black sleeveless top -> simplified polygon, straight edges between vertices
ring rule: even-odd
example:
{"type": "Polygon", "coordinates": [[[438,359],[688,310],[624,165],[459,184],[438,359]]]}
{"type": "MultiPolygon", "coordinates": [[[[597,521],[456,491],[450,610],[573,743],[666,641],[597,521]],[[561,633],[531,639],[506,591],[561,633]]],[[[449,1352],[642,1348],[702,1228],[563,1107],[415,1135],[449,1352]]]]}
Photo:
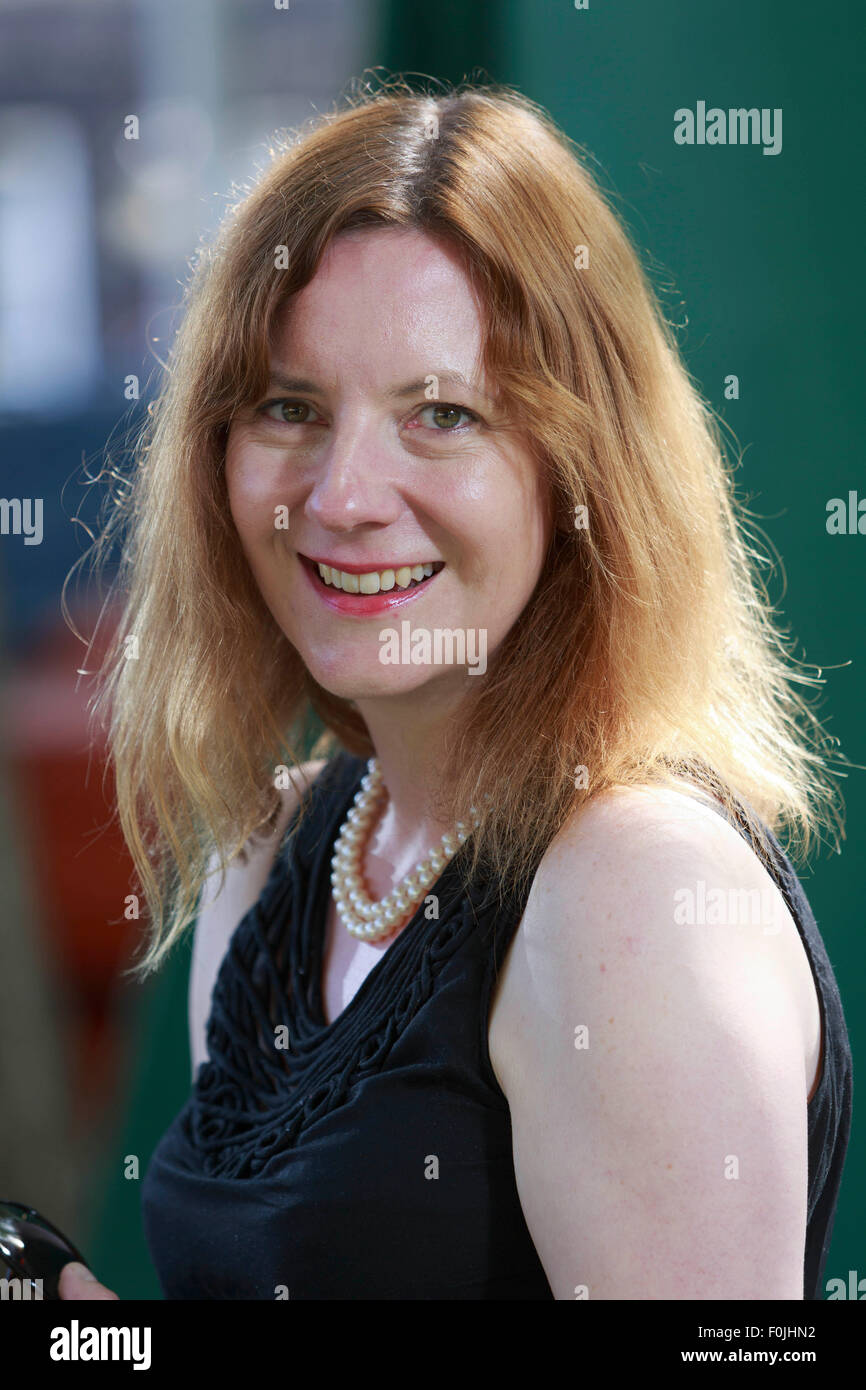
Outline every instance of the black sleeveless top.
{"type": "MultiPolygon", "coordinates": [[[[462,848],[431,889],[438,898],[438,918],[427,919],[424,903],[374,966],[341,1014],[327,1025],[322,1002],[322,953],[333,844],[366,769],[365,761],[342,752],[324,767],[310,792],[296,837],[286,846],[299,813],[293,818],[259,899],[236,927],[215,981],[207,1030],[209,1060],[199,1068],[187,1102],[160,1140],[145,1174],[141,1198],[145,1235],[166,1299],[552,1299],[553,1295],[528,1231],[516,1189],[508,1102],[497,1082],[487,1050],[488,1011],[493,985],[526,903],[474,884],[466,894],[458,871],[462,848]]],[[[808,1223],[804,1257],[804,1298],[819,1298],[849,1133],[852,1091],[851,1053],[839,994],[821,936],[793,868],[773,837],[779,886],[799,927],[817,986],[825,1032],[823,1074],[808,1108],[808,1223]]]]}

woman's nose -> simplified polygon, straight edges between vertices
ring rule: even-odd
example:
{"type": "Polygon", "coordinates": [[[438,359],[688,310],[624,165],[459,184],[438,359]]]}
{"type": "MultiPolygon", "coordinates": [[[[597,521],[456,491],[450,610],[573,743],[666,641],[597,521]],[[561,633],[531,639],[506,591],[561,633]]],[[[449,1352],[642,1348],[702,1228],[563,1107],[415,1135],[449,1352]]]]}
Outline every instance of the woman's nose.
{"type": "Polygon", "coordinates": [[[312,486],[305,505],[305,513],[325,529],[345,530],[366,522],[384,524],[394,521],[400,514],[401,504],[390,469],[386,465],[382,443],[371,428],[366,430],[345,431],[342,438],[334,437],[326,453],[319,456],[312,486]]]}

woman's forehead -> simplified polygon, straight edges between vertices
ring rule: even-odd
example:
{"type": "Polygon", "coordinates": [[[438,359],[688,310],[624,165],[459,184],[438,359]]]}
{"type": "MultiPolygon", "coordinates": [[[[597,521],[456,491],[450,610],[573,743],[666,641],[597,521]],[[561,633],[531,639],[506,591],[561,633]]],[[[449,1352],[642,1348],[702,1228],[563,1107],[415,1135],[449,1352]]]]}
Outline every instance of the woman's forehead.
{"type": "Polygon", "coordinates": [[[278,311],[271,330],[271,359],[275,372],[300,376],[329,375],[333,378],[352,371],[363,377],[373,365],[382,382],[395,390],[432,373],[473,382],[483,390],[479,363],[483,338],[482,316],[473,290],[458,261],[421,233],[400,229],[372,229],[337,237],[312,280],[278,311]]]}

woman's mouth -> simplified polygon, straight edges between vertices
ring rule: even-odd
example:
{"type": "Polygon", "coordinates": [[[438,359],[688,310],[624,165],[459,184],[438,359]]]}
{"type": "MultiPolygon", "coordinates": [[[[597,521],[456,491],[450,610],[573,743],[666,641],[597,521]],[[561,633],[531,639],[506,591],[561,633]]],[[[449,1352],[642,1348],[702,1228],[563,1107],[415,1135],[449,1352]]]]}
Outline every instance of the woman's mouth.
{"type": "Polygon", "coordinates": [[[351,612],[360,615],[378,612],[400,605],[428,587],[445,566],[442,560],[421,561],[405,565],[400,564],[367,570],[344,570],[298,553],[303,566],[320,596],[329,606],[341,612],[351,612]]]}

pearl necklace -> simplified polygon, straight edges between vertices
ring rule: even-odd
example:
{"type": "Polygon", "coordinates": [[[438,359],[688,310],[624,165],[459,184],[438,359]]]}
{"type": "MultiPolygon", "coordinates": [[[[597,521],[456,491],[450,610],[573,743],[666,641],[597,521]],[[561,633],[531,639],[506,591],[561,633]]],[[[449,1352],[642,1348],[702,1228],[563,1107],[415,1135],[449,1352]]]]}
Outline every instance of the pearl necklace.
{"type": "MultiPolygon", "coordinates": [[[[337,838],[331,864],[331,881],[334,899],[339,917],[350,933],[361,940],[372,941],[388,936],[410,915],[430,884],[439,876],[471,832],[461,820],[454,829],[441,837],[441,847],[436,846],[380,901],[371,900],[362,883],[362,860],[371,821],[382,796],[387,795],[378,758],[368,760],[367,771],[337,838]]],[[[479,817],[474,805],[470,810],[473,828],[477,828],[479,817]]]]}

